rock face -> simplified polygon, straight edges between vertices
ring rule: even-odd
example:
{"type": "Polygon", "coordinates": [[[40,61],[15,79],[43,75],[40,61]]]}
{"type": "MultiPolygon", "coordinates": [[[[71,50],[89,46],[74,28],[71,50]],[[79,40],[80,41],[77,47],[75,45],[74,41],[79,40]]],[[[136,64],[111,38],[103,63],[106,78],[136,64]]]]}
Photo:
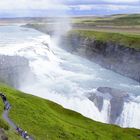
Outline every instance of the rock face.
{"type": "Polygon", "coordinates": [[[95,104],[99,111],[101,111],[103,107],[103,102],[106,97],[108,101],[109,99],[110,105],[110,109],[108,114],[109,122],[107,123],[115,124],[115,123],[117,119],[121,114],[123,110],[124,102],[125,102],[129,101],[129,97],[128,93],[125,92],[120,90],[107,87],[100,87],[98,88],[96,93],[89,93],[88,96],[89,100],[91,100],[95,104]]]}
{"type": "Polygon", "coordinates": [[[17,88],[19,86],[20,82],[24,82],[25,78],[26,76],[27,78],[27,73],[30,71],[29,66],[28,60],[22,57],[16,56],[6,56],[2,55],[1,57],[0,55],[0,81],[4,82],[12,86],[17,88]]]}
{"type": "Polygon", "coordinates": [[[85,37],[81,37],[77,35],[70,35],[68,36],[63,38],[62,42],[63,46],[67,46],[68,51],[71,51],[72,53],[76,53],[87,58],[92,61],[99,64],[105,68],[112,70],[120,74],[128,77],[140,82],[140,51],[136,50],[132,48],[128,48],[128,47],[111,42],[104,42],[99,40],[87,38],[85,37]]]}

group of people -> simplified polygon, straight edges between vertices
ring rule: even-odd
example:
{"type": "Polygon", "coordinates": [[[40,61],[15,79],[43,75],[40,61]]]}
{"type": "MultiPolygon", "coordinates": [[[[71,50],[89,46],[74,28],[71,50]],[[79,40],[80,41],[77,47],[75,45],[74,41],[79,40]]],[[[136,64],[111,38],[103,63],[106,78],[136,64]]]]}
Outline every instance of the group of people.
{"type": "Polygon", "coordinates": [[[2,93],[0,93],[0,97],[1,97],[4,104],[4,110],[9,110],[11,107],[10,103],[7,101],[6,95],[5,95],[2,93]]]}
{"type": "Polygon", "coordinates": [[[29,134],[28,136],[27,131],[24,131],[19,127],[16,128],[17,131],[23,138],[28,140],[29,138],[29,134]]]}
{"type": "MultiPolygon", "coordinates": [[[[7,99],[6,95],[5,95],[2,93],[0,93],[0,97],[1,97],[4,104],[4,110],[8,110],[12,107],[11,106],[7,99]]],[[[28,140],[29,138],[29,134],[28,136],[27,131],[22,130],[21,128],[17,126],[16,130],[23,138],[28,140]]]]}

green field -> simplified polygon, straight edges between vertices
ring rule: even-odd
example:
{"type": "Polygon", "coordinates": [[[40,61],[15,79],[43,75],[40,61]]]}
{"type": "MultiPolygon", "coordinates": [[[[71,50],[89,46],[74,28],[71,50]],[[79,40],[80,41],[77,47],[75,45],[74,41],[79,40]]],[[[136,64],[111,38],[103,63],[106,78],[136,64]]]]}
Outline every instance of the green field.
{"type": "Polygon", "coordinates": [[[87,30],[102,31],[109,32],[120,33],[124,33],[139,34],[140,36],[140,14],[132,14],[128,15],[114,15],[102,17],[82,17],[72,18],[72,22],[74,29],[82,29],[87,30]]]}
{"type": "MultiPolygon", "coordinates": [[[[23,129],[28,131],[36,140],[138,140],[140,135],[140,130],[134,129],[124,129],[117,126],[105,124],[93,121],[85,117],[84,117],[78,113],[65,109],[61,106],[57,104],[47,100],[30,95],[21,92],[7,86],[1,84],[0,87],[0,91],[4,92],[7,95],[8,99],[12,105],[12,109],[10,113],[10,117],[15,123],[20,125],[23,129]]],[[[7,124],[1,119],[0,118],[1,124],[0,122],[0,127],[4,127],[7,131],[6,132],[9,136],[9,140],[16,140],[20,139],[17,134],[13,130],[9,130],[9,128],[7,124]]],[[[2,101],[0,101],[0,111],[2,115],[3,108],[2,101]]]]}
{"type": "Polygon", "coordinates": [[[140,14],[131,14],[129,15],[115,15],[103,17],[85,17],[73,18],[72,21],[74,23],[81,23],[86,24],[101,25],[106,25],[121,26],[133,26],[140,25],[140,14]]]}

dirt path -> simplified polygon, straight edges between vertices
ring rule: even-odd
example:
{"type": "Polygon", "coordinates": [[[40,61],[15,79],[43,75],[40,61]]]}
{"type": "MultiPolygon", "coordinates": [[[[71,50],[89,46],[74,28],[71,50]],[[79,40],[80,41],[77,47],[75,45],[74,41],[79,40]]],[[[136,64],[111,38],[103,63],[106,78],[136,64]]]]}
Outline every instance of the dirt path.
{"type": "Polygon", "coordinates": [[[2,115],[3,119],[13,128],[16,129],[17,127],[13,122],[8,116],[9,112],[9,110],[4,110],[3,114],[2,115]]]}

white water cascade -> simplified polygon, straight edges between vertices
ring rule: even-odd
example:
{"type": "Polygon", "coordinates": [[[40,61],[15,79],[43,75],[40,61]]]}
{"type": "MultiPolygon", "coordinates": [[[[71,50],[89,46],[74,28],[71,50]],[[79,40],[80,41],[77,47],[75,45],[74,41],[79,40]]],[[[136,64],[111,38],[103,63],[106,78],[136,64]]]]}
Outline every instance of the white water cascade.
{"type": "Polygon", "coordinates": [[[105,96],[103,101],[103,105],[102,110],[99,110],[95,104],[95,103],[88,99],[89,98],[85,95],[90,92],[96,92],[96,88],[101,87],[108,87],[120,89],[129,92],[132,97],[130,100],[125,102],[123,108],[121,115],[117,119],[115,123],[123,127],[131,127],[140,128],[140,98],[139,94],[140,88],[139,84],[137,82],[108,70],[105,69],[96,64],[78,56],[72,54],[62,49],[55,44],[55,40],[53,40],[50,36],[34,30],[32,29],[28,29],[17,26],[0,26],[0,55],[6,55],[13,56],[15,55],[24,57],[28,59],[30,67],[32,72],[36,78],[34,81],[26,77],[24,81],[19,85],[21,85],[19,89],[25,92],[44,98],[54,101],[60,104],[66,108],[71,109],[80,113],[89,118],[102,122],[109,123],[110,103],[110,98],[105,96]]]}

